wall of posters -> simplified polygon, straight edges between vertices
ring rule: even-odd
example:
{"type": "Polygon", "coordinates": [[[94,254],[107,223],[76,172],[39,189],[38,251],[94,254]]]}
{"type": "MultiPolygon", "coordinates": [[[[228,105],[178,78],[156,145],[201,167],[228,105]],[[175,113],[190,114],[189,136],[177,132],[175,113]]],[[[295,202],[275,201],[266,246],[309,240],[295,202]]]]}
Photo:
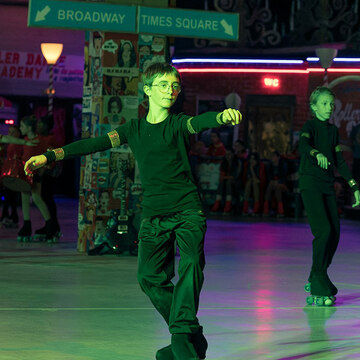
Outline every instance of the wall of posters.
{"type": "MultiPolygon", "coordinates": [[[[142,90],[141,73],[152,63],[158,61],[165,62],[166,37],[159,36],[112,33],[92,32],[86,34],[84,57],[84,80],[81,137],[85,138],[102,136],[131,120],[143,116],[147,110],[147,101],[142,90]]],[[[141,216],[141,203],[142,189],[138,168],[131,150],[126,143],[109,151],[101,152],[85,156],[81,160],[80,174],[78,234],[78,250],[82,252],[88,251],[106,240],[107,228],[113,213],[121,207],[121,203],[125,197],[126,213],[131,216],[134,227],[139,228],[141,216]]]]}

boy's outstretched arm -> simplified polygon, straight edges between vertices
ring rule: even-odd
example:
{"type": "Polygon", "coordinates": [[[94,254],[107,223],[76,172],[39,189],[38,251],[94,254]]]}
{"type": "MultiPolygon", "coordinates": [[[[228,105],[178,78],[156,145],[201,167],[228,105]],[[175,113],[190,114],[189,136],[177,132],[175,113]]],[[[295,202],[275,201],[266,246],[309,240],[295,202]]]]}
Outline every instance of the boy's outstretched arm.
{"type": "Polygon", "coordinates": [[[236,109],[229,108],[221,112],[208,112],[198,115],[191,117],[187,120],[187,129],[191,134],[195,134],[207,129],[219,127],[222,125],[232,124],[233,125],[239,124],[242,120],[242,114],[236,109]]]}
{"type": "Polygon", "coordinates": [[[95,138],[91,138],[77,141],[67,145],[61,148],[54,149],[45,153],[41,155],[31,157],[25,164],[24,168],[25,174],[31,174],[35,170],[40,168],[49,163],[62,160],[76,157],[107,150],[113,147],[116,147],[120,145],[120,140],[118,132],[114,130],[105,135],[95,138]]]}

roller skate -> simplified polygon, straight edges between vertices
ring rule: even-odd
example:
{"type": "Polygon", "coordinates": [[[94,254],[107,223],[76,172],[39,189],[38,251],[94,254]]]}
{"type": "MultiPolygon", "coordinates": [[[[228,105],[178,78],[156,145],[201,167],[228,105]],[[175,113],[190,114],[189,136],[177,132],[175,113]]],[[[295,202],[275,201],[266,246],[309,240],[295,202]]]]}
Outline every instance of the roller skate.
{"type": "MultiPolygon", "coordinates": [[[[338,290],[336,287],[330,280],[327,275],[329,283],[330,290],[332,294],[332,295],[328,297],[333,301],[334,304],[336,301],[336,297],[335,295],[337,294],[338,290]]],[[[305,284],[304,287],[305,292],[311,293],[311,282],[309,282],[305,284]]]]}
{"type": "Polygon", "coordinates": [[[308,305],[325,306],[330,306],[334,305],[336,299],[334,295],[337,293],[337,289],[332,283],[326,273],[317,273],[316,275],[312,274],[311,275],[307,284],[305,284],[304,289],[306,292],[310,292],[310,295],[306,297],[306,302],[308,305]]]}
{"type": "Polygon", "coordinates": [[[46,241],[50,244],[58,243],[58,241],[61,236],[61,234],[58,228],[55,223],[51,218],[50,220],[46,221],[45,228],[45,241],[46,241]]]}
{"type": "Polygon", "coordinates": [[[29,220],[25,220],[24,223],[23,227],[19,230],[17,240],[19,242],[31,242],[32,240],[32,238],[31,233],[32,235],[31,221],[29,220]]]}
{"type": "Polygon", "coordinates": [[[42,242],[46,241],[46,226],[43,226],[42,228],[35,230],[34,239],[35,240],[42,242]]]}

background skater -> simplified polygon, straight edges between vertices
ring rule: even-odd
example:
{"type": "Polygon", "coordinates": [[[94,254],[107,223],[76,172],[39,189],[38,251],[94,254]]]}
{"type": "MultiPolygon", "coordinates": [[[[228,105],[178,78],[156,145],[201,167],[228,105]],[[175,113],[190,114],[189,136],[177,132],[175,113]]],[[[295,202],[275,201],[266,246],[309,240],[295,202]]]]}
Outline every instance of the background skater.
{"type": "Polygon", "coordinates": [[[331,263],[339,242],[340,230],[340,225],[336,202],[334,186],[334,166],[346,180],[354,192],[355,200],[353,207],[360,205],[360,195],[359,188],[344,160],[342,156],[338,130],[336,126],[328,122],[334,109],[335,94],[327,87],[317,87],[310,96],[310,106],[313,118],[305,123],[301,131],[299,147],[301,156],[299,185],[305,209],[307,213],[312,233],[314,237],[313,244],[313,258],[311,271],[308,279],[309,283],[305,286],[305,290],[311,291],[311,295],[307,299],[308,304],[324,305],[329,306],[333,305],[338,290],[328,277],[327,270],[331,263]]]}

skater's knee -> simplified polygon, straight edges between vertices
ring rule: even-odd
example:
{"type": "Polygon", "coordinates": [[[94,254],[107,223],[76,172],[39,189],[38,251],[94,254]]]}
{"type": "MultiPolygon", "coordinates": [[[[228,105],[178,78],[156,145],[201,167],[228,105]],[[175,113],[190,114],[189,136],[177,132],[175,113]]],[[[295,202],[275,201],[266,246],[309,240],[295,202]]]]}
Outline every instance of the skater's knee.
{"type": "Polygon", "coordinates": [[[194,268],[197,268],[204,269],[205,265],[205,259],[203,254],[200,254],[192,253],[190,254],[182,255],[181,258],[181,262],[183,266],[190,266],[194,268]]]}

